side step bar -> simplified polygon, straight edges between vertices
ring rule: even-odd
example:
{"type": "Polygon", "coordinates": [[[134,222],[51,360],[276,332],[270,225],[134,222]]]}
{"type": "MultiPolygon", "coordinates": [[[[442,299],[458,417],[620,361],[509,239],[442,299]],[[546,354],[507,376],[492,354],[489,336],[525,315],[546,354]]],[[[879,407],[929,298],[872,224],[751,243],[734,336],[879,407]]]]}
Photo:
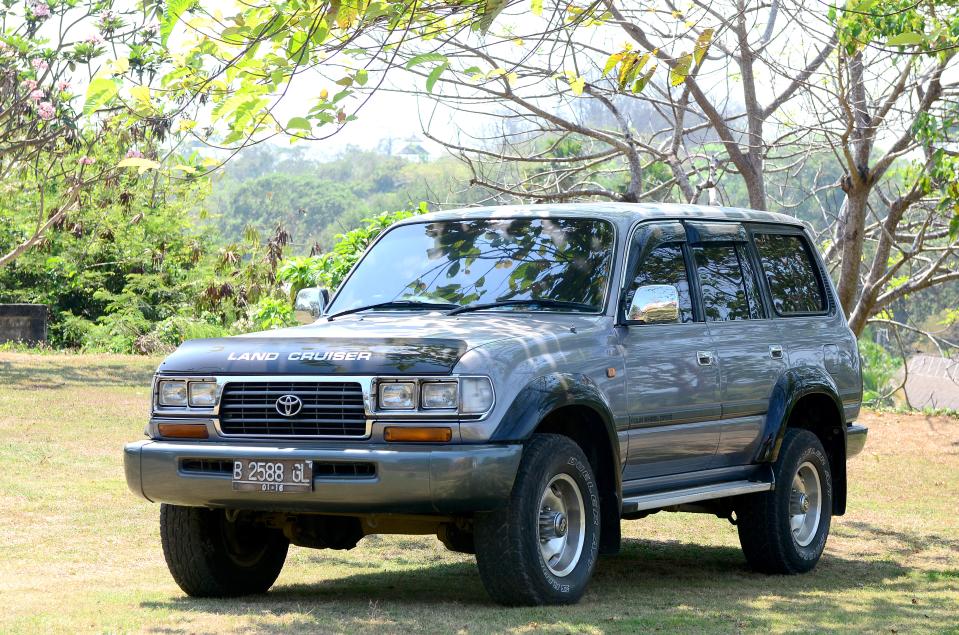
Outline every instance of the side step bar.
{"type": "Polygon", "coordinates": [[[625,514],[652,509],[656,509],[706,500],[768,491],[773,489],[773,483],[742,480],[729,482],[637,496],[624,499],[621,512],[625,514]]]}

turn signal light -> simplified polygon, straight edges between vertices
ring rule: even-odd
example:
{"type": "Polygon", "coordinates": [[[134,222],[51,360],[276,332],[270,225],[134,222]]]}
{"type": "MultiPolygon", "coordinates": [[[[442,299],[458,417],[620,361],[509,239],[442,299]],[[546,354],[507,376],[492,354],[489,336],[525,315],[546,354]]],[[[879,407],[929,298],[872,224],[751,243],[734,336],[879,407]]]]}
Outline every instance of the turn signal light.
{"type": "Polygon", "coordinates": [[[208,439],[208,432],[206,424],[159,423],[158,428],[159,434],[164,437],[171,438],[208,439]]]}
{"type": "Polygon", "coordinates": [[[384,431],[384,439],[388,442],[449,442],[452,438],[452,432],[451,428],[445,427],[386,427],[384,431]]]}

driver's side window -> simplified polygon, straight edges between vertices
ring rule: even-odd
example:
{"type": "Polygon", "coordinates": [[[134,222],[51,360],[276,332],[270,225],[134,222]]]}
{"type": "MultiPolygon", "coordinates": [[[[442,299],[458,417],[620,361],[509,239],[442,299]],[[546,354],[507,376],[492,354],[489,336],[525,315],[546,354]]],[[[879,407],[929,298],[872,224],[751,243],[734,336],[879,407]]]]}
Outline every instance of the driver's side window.
{"type": "Polygon", "coordinates": [[[628,283],[625,305],[629,306],[637,289],[643,286],[652,285],[669,285],[675,287],[678,293],[680,322],[694,322],[689,281],[681,243],[675,242],[661,244],[648,253],[643,261],[639,263],[634,278],[628,283]]]}

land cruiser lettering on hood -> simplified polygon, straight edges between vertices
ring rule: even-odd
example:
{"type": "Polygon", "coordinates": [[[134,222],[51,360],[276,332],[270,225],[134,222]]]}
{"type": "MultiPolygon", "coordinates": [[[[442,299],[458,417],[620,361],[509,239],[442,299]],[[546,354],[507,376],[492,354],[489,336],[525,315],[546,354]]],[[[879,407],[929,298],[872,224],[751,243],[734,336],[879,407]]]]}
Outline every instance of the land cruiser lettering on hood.
{"type": "MultiPolygon", "coordinates": [[[[370,360],[373,355],[369,352],[363,352],[353,351],[349,352],[335,351],[320,352],[306,351],[290,352],[286,359],[293,361],[303,360],[324,361],[355,361],[370,360]]],[[[234,352],[229,353],[226,360],[233,361],[273,361],[279,358],[280,353],[274,352],[234,352]]]]}

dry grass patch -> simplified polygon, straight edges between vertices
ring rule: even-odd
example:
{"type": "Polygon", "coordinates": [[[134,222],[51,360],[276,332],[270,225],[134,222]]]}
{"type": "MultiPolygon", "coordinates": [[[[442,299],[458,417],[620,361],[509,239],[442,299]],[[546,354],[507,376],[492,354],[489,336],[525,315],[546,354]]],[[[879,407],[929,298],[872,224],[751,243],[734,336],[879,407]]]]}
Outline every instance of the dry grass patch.
{"type": "Polygon", "coordinates": [[[186,598],[168,577],[159,546],[157,507],[131,496],[125,487],[120,450],[123,442],[140,437],[145,422],[150,378],[158,360],[117,356],[0,354],[0,607],[0,632],[150,631],[172,633],[275,630],[301,632],[515,632],[598,633],[651,631],[734,632],[822,632],[828,630],[882,632],[959,632],[959,421],[941,417],[869,413],[862,419],[871,429],[865,452],[849,464],[851,484],[849,514],[835,520],[825,556],[815,572],[799,577],[761,576],[747,570],[732,525],[706,516],[663,514],[624,524],[624,553],[601,560],[586,598],[577,606],[506,610],[491,604],[483,592],[472,557],[447,552],[433,537],[372,536],[349,552],[294,549],[272,593],[236,601],[203,601],[186,598]]]}

